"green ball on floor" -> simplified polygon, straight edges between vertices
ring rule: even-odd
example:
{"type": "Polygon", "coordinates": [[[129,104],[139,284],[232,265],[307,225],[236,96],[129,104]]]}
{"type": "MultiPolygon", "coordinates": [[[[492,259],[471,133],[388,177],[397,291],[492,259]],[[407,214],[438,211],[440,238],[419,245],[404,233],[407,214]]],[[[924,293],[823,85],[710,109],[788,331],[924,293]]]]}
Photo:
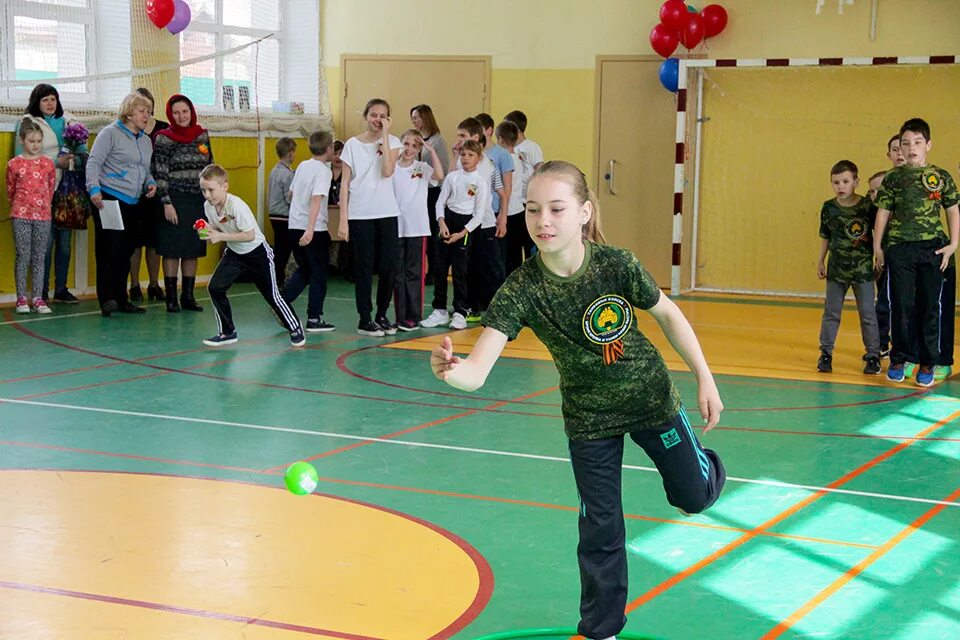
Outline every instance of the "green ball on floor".
{"type": "Polygon", "coordinates": [[[290,492],[296,495],[306,495],[311,493],[315,490],[319,483],[317,470],[310,463],[302,461],[294,462],[287,470],[284,477],[285,485],[290,492]]]}

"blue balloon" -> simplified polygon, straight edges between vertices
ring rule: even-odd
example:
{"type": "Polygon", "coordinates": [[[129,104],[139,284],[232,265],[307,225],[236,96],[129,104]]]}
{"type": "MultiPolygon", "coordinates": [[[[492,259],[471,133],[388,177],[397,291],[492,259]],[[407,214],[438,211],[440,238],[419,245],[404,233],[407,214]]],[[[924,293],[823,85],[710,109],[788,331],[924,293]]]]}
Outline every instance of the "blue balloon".
{"type": "Polygon", "coordinates": [[[676,58],[667,58],[661,65],[659,71],[659,79],[662,85],[668,90],[672,92],[678,92],[679,60],[676,58]]]}

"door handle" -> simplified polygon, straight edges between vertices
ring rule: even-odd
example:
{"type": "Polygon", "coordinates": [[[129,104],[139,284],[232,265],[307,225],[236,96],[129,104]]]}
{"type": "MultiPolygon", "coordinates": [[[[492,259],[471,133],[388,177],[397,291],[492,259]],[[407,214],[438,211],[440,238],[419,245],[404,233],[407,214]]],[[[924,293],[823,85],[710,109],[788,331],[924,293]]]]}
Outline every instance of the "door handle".
{"type": "Polygon", "coordinates": [[[608,184],[608,188],[611,195],[617,195],[615,184],[615,170],[616,160],[612,159],[609,162],[608,173],[604,177],[608,184]]]}

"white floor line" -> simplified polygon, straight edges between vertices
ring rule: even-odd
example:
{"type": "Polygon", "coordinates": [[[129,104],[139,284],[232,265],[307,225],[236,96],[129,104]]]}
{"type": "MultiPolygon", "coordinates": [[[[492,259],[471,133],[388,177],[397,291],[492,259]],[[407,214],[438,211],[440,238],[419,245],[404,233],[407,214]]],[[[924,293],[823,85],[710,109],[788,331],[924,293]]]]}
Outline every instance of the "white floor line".
{"type": "MultiPolygon", "coordinates": [[[[61,319],[95,315],[100,315],[100,310],[93,311],[61,314],[56,313],[43,316],[33,316],[15,320],[0,322],[0,326],[18,324],[23,324],[35,322],[57,320],[61,319]]],[[[230,299],[241,297],[255,295],[259,295],[258,291],[229,294],[230,299]]],[[[140,305],[147,309],[158,308],[165,308],[165,303],[160,302],[156,303],[140,305]]],[[[331,300],[353,302],[354,298],[343,298],[327,296],[325,300],[331,300]]],[[[209,301],[210,297],[198,297],[197,301],[209,301]]]]}
{"type": "MultiPolygon", "coordinates": [[[[370,442],[402,446],[426,448],[556,462],[569,463],[569,458],[551,456],[410,441],[394,439],[387,439],[283,427],[141,412],[4,398],[0,398],[0,404],[5,403],[93,412],[174,421],[216,425],[255,430],[370,442]]],[[[832,488],[810,485],[804,485],[772,480],[765,480],[728,476],[727,480],[734,482],[827,493],[834,493],[864,497],[956,507],[960,507],[960,502],[956,502],[919,498],[899,495],[832,488]]],[[[657,468],[634,465],[622,465],[625,469],[649,472],[657,472],[657,468]]]]}

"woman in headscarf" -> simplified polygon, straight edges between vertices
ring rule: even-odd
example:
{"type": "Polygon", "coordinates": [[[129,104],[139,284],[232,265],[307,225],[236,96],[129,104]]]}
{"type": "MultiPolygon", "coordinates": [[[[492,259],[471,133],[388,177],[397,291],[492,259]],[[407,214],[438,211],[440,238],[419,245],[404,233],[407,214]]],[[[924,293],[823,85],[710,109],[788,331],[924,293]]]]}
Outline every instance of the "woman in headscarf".
{"type": "Polygon", "coordinates": [[[199,176],[204,167],[214,162],[208,131],[197,124],[197,115],[193,103],[185,96],[176,94],[167,101],[166,113],[170,126],[157,134],[154,155],[154,169],[158,187],[158,194],[163,204],[163,217],[159,223],[157,248],[162,260],[167,311],[174,313],[182,310],[203,311],[194,298],[194,290],[198,258],[206,255],[206,242],[200,239],[193,226],[198,219],[204,218],[204,199],[199,188],[199,176]],[[182,295],[177,300],[178,270],[182,273],[182,295]]]}

